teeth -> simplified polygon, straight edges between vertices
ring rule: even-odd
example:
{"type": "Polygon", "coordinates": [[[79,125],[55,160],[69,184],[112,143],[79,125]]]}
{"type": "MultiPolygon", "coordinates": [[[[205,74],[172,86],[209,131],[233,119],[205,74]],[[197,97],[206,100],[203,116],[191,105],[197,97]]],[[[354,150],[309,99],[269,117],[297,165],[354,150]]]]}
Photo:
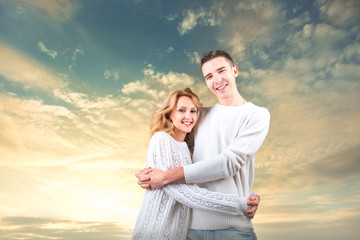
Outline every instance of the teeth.
{"type": "Polygon", "coordinates": [[[217,90],[222,90],[227,86],[225,85],[222,86],[217,88],[217,90]]]}
{"type": "Polygon", "coordinates": [[[191,125],[191,122],[183,122],[183,124],[187,125],[191,125]]]}

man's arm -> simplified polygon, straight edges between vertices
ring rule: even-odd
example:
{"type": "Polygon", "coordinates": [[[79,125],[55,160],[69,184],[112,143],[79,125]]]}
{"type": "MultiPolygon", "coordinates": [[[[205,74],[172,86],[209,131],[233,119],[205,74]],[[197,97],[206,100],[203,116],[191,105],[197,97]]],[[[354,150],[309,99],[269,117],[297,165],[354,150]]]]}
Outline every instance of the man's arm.
{"type": "Polygon", "coordinates": [[[153,190],[159,188],[167,184],[178,183],[196,183],[207,182],[229,177],[234,175],[247,161],[252,159],[252,158],[261,146],[267,134],[270,121],[270,113],[265,109],[264,109],[253,116],[253,119],[250,120],[247,127],[243,130],[221,154],[214,156],[208,159],[166,172],[152,171],[147,178],[144,174],[139,174],[139,185],[143,186],[149,184],[153,190]]]}
{"type": "Polygon", "coordinates": [[[205,160],[199,161],[190,165],[184,166],[184,174],[186,183],[197,183],[208,182],[234,176],[243,166],[254,160],[255,155],[260,148],[267,135],[270,122],[270,114],[267,109],[261,108],[252,115],[247,124],[237,135],[226,148],[219,154],[205,160]]]}

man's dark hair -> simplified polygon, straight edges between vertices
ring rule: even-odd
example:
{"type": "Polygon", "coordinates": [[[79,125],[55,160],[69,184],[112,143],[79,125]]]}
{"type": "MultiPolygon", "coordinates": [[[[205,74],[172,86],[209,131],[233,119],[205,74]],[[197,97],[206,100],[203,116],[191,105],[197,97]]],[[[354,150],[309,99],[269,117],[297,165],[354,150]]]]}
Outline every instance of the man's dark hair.
{"type": "Polygon", "coordinates": [[[213,51],[209,51],[203,54],[202,53],[201,60],[201,67],[208,61],[213,59],[217,57],[224,57],[229,60],[232,64],[233,66],[234,64],[233,59],[231,57],[228,53],[222,50],[211,50],[213,51]]]}

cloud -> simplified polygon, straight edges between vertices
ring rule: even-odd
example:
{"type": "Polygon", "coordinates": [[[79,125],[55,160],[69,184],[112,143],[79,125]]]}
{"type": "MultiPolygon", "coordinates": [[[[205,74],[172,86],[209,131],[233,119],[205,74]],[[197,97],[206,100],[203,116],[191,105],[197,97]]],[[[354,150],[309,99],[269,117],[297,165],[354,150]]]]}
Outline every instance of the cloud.
{"type": "Polygon", "coordinates": [[[165,52],[168,54],[172,53],[173,51],[174,53],[174,49],[171,45],[168,49],[167,48],[165,52]]]}
{"type": "Polygon", "coordinates": [[[178,15],[176,14],[171,14],[167,16],[166,19],[170,22],[175,20],[176,18],[177,20],[178,15]]]}
{"type": "Polygon", "coordinates": [[[344,1],[338,0],[329,1],[319,0],[316,2],[319,6],[319,9],[322,17],[330,23],[336,26],[341,27],[346,27],[353,26],[357,25],[360,20],[359,13],[360,9],[360,5],[359,1],[353,0],[348,0],[344,1]]]}
{"type": "Polygon", "coordinates": [[[271,1],[263,1],[257,0],[255,1],[247,0],[245,1],[227,1],[226,3],[222,1],[213,1],[211,6],[207,7],[203,7],[196,9],[189,9],[184,13],[184,17],[177,28],[180,35],[184,35],[194,29],[197,25],[204,26],[221,26],[220,29],[221,33],[218,41],[226,46],[232,47],[232,55],[237,56],[237,55],[241,56],[250,43],[258,42],[270,44],[272,38],[271,34],[273,29],[276,28],[278,21],[283,18],[283,13],[280,7],[271,1]]]}
{"type": "Polygon", "coordinates": [[[84,56],[84,51],[82,49],[78,48],[77,47],[73,53],[72,58],[72,59],[75,63],[76,61],[76,59],[79,54],[83,56],[84,56]]]}
{"type": "Polygon", "coordinates": [[[1,219],[0,232],[1,236],[7,239],[17,239],[21,238],[32,239],[95,239],[107,239],[111,240],[120,239],[131,239],[132,229],[121,225],[116,222],[86,221],[76,221],[48,218],[38,218],[17,216],[19,217],[5,217],[1,219]]]}
{"type": "Polygon", "coordinates": [[[55,50],[51,50],[47,49],[44,43],[42,42],[38,42],[38,46],[40,50],[48,55],[54,59],[57,55],[57,52],[55,50]]]}
{"type": "Polygon", "coordinates": [[[120,78],[120,72],[119,70],[115,68],[115,69],[110,70],[106,70],[104,73],[105,80],[106,79],[111,79],[115,81],[118,81],[120,78]]]}
{"type": "Polygon", "coordinates": [[[157,72],[155,68],[150,63],[143,71],[144,75],[144,79],[129,83],[125,85],[121,90],[124,96],[128,96],[132,99],[136,99],[139,100],[143,99],[148,101],[148,105],[150,104],[152,105],[151,112],[155,110],[157,104],[160,104],[168,95],[170,93],[176,90],[181,89],[188,87],[191,87],[194,92],[199,95],[199,96],[204,103],[211,104],[216,100],[210,93],[206,87],[202,80],[197,79],[185,73],[178,73],[170,71],[166,73],[162,72],[157,72]]]}
{"type": "Polygon", "coordinates": [[[189,59],[191,63],[201,64],[200,63],[201,59],[201,57],[199,53],[195,51],[196,52],[189,52],[186,50],[184,51],[186,55],[189,59]]]}
{"type": "MultiPolygon", "coordinates": [[[[359,169],[358,158],[360,154],[358,145],[347,148],[343,148],[336,150],[328,150],[327,153],[321,155],[316,158],[311,158],[305,162],[299,162],[296,164],[285,164],[290,167],[284,168],[279,168],[279,172],[277,172],[271,176],[257,181],[259,191],[267,195],[271,192],[271,195],[278,194],[287,195],[289,198],[299,196],[306,193],[319,195],[328,194],[326,201],[321,200],[322,203],[327,203],[331,205],[335,205],[339,204],[338,197],[355,196],[359,189],[358,184],[360,180],[358,176],[359,169]],[[347,186],[345,191],[338,192],[338,190],[335,190],[341,186],[347,186]],[[276,186],[276,189],[269,189],[268,186],[276,186]]],[[[316,151],[313,155],[317,155],[316,151]]]]}
{"type": "Polygon", "coordinates": [[[221,34],[218,40],[227,47],[231,47],[231,52],[234,57],[242,56],[250,44],[259,44],[269,46],[275,38],[272,34],[278,31],[274,31],[278,26],[279,21],[283,18],[283,13],[281,8],[276,4],[271,1],[255,1],[247,0],[245,1],[231,1],[217,10],[213,7],[214,11],[221,11],[215,15],[220,15],[221,21],[219,21],[221,28],[221,34]]]}
{"type": "Polygon", "coordinates": [[[177,29],[180,35],[183,35],[189,32],[193,29],[198,25],[205,26],[214,26],[218,25],[221,20],[223,16],[223,12],[221,9],[221,5],[223,4],[219,3],[221,4],[216,4],[211,8],[210,9],[200,8],[196,10],[189,9],[184,13],[184,17],[181,22],[178,26],[177,29]]]}
{"type": "Polygon", "coordinates": [[[53,89],[66,87],[67,83],[56,75],[54,72],[44,65],[29,57],[21,53],[9,46],[0,41],[0,49],[1,53],[0,62],[0,74],[8,80],[26,85],[30,87],[40,88],[47,91],[51,91],[53,89]]]}
{"type": "Polygon", "coordinates": [[[36,15],[59,22],[63,22],[68,20],[72,18],[80,7],[80,3],[78,1],[64,0],[55,0],[51,1],[43,0],[20,0],[23,4],[27,5],[27,8],[30,7],[30,10],[35,11],[36,15]]]}
{"type": "MultiPolygon", "coordinates": [[[[297,240],[310,239],[327,239],[331,240],[340,239],[344,237],[351,239],[356,239],[358,235],[359,213],[359,208],[345,209],[338,209],[330,211],[334,216],[332,217],[323,217],[313,210],[307,214],[308,218],[303,220],[301,219],[297,221],[289,221],[287,217],[295,216],[295,214],[284,215],[280,214],[268,215],[262,215],[261,206],[253,221],[258,239],[286,239],[292,236],[291,239],[297,240]],[[280,221],[268,222],[257,222],[260,216],[265,219],[272,219],[275,217],[280,221]],[[298,234],[293,235],[294,231],[298,234]],[[314,218],[318,217],[318,219],[310,219],[314,218]],[[280,231],[279,229],[284,229],[280,231]]],[[[272,206],[274,210],[279,210],[283,208],[282,204],[277,206],[272,206]]],[[[287,212],[292,213],[292,209],[287,212]]],[[[300,210],[301,206],[299,206],[300,210]]]]}
{"type": "Polygon", "coordinates": [[[179,30],[180,35],[183,35],[192,29],[197,25],[197,19],[202,16],[200,15],[196,15],[192,10],[188,10],[185,15],[184,19],[178,27],[178,32],[179,30]]]}

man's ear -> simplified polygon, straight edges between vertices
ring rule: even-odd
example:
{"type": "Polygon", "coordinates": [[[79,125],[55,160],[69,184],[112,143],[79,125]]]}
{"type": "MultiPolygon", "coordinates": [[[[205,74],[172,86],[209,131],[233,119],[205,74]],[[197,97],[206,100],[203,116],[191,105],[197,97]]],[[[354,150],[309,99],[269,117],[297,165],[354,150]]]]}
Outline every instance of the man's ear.
{"type": "Polygon", "coordinates": [[[233,72],[235,77],[239,76],[238,75],[238,69],[237,65],[234,65],[233,68],[233,72]]]}

